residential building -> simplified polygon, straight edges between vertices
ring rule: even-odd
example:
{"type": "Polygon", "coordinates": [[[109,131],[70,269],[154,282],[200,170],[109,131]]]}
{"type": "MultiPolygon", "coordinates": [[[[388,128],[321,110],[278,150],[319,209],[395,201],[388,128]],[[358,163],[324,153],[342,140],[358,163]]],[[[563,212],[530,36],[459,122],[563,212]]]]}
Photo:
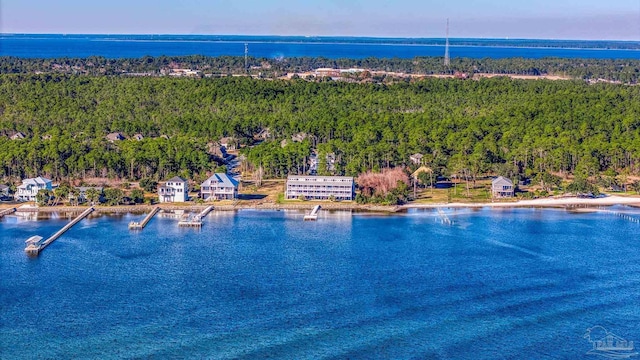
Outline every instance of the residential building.
{"type": "Polygon", "coordinates": [[[212,200],[228,200],[238,198],[238,181],[224,173],[216,173],[201,184],[200,197],[207,201],[212,200]]]}
{"type": "Polygon", "coordinates": [[[513,182],[510,180],[501,176],[500,176],[492,180],[492,194],[493,198],[501,198],[512,197],[514,196],[515,188],[513,182]]]}
{"type": "Polygon", "coordinates": [[[230,137],[224,137],[220,139],[219,143],[223,152],[232,151],[236,150],[236,141],[234,138],[230,137]]]}
{"type": "Polygon", "coordinates": [[[355,196],[355,185],[353,177],[331,176],[293,176],[289,175],[287,180],[285,197],[288,199],[299,199],[301,196],[308,200],[328,200],[332,198],[336,200],[353,200],[355,196]]]}
{"type": "Polygon", "coordinates": [[[270,138],[271,136],[270,130],[269,128],[265,128],[263,129],[253,136],[255,140],[266,140],[270,138]]]}
{"type": "MultiPolygon", "coordinates": [[[[87,191],[91,189],[95,190],[99,195],[100,198],[104,197],[103,196],[104,191],[103,187],[75,187],[78,191],[77,199],[78,203],[84,203],[88,201],[87,195],[87,191]]],[[[69,193],[69,200],[71,201],[73,195],[69,193]]]]}
{"type": "Polygon", "coordinates": [[[0,198],[7,197],[9,196],[9,190],[10,190],[9,186],[2,184],[0,184],[0,198]]]}
{"type": "Polygon", "coordinates": [[[422,163],[423,155],[419,153],[416,153],[410,156],[410,161],[414,164],[419,165],[422,163]]]}
{"type": "Polygon", "coordinates": [[[12,140],[18,140],[25,139],[26,135],[24,133],[20,132],[16,132],[9,138],[12,140]]]}
{"type": "Polygon", "coordinates": [[[132,139],[137,141],[141,141],[145,138],[144,137],[142,134],[138,133],[137,133],[132,136],[132,139]]]}
{"type": "Polygon", "coordinates": [[[22,184],[18,186],[17,191],[15,195],[16,200],[21,201],[35,201],[37,193],[41,190],[53,190],[52,181],[48,179],[38,176],[40,177],[35,178],[23,179],[22,184]]]}
{"type": "Polygon", "coordinates": [[[115,133],[111,133],[106,136],[106,139],[111,142],[124,140],[126,138],[119,132],[113,132],[115,133]]]}
{"type": "Polygon", "coordinates": [[[188,200],[188,181],[180,177],[177,176],[172,178],[167,181],[162,185],[158,187],[159,203],[169,202],[184,202],[188,200]]]}

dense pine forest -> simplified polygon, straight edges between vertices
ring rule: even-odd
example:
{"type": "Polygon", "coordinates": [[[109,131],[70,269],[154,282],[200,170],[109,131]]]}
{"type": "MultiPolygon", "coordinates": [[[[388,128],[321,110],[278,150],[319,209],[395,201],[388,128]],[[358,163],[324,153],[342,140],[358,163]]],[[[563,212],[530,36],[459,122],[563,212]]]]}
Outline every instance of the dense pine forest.
{"type": "Polygon", "coordinates": [[[443,175],[461,175],[473,178],[485,174],[502,174],[513,178],[573,174],[586,178],[601,174],[640,174],[640,87],[610,84],[587,84],[582,81],[514,80],[507,78],[471,80],[449,79],[429,79],[391,84],[363,84],[333,81],[319,82],[252,79],[248,77],[231,77],[198,79],[157,77],[143,78],[48,74],[36,75],[0,75],[0,176],[16,178],[40,175],[61,179],[99,176],[136,180],[150,177],[159,180],[175,174],[200,179],[219,164],[207,151],[212,143],[224,136],[233,137],[252,168],[262,167],[265,177],[281,177],[307,170],[308,156],[317,149],[320,173],[355,175],[368,171],[407,165],[411,154],[418,152],[425,154],[423,162],[443,175]],[[110,132],[120,132],[129,138],[139,132],[145,139],[110,142],[104,137],[110,132]],[[253,136],[268,127],[270,136],[262,143],[253,136]],[[336,159],[331,170],[322,163],[328,153],[336,159]],[[16,131],[25,134],[25,139],[9,139],[16,131]]]}

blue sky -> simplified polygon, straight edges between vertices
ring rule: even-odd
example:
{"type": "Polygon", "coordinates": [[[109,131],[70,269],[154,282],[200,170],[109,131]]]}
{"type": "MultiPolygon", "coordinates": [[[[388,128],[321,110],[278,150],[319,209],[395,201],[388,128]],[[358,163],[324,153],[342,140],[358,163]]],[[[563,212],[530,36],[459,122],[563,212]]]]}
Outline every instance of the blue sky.
{"type": "Polygon", "coordinates": [[[0,0],[0,31],[6,33],[49,33],[214,34],[291,35],[327,35],[399,37],[443,37],[447,17],[451,22],[451,37],[532,38],[559,39],[603,39],[640,40],[640,0],[536,0],[532,1],[502,0],[342,0],[284,0],[278,1],[242,0],[185,0],[179,1],[157,0],[95,0],[0,0]]]}

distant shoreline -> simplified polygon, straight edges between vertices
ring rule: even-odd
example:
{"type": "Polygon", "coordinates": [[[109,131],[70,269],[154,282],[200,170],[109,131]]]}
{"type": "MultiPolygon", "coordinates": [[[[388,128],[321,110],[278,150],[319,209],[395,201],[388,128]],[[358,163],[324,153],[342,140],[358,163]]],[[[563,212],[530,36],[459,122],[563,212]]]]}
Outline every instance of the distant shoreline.
{"type": "MultiPolygon", "coordinates": [[[[321,205],[323,210],[346,210],[350,211],[393,214],[412,209],[463,208],[551,208],[580,206],[589,207],[623,205],[640,206],[640,197],[626,197],[613,195],[601,198],[579,198],[575,197],[551,198],[505,202],[459,203],[409,204],[395,206],[348,203],[338,203],[306,202],[298,204],[277,204],[273,203],[259,204],[244,204],[236,205],[222,204],[164,205],[147,205],[95,206],[96,212],[105,214],[112,213],[141,213],[149,211],[157,206],[166,211],[182,210],[187,211],[199,211],[210,205],[214,205],[214,210],[223,211],[248,210],[310,210],[316,205],[321,205]]],[[[5,209],[16,207],[19,212],[39,212],[43,213],[80,212],[88,208],[85,206],[23,207],[12,205],[0,205],[0,209],[5,209]]]]}

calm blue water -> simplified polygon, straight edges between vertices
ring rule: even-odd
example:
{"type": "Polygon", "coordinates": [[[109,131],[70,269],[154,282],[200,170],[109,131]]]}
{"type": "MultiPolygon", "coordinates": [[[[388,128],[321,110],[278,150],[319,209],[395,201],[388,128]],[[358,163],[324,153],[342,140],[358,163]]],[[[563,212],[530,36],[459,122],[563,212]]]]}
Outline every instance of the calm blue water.
{"type": "MultiPolygon", "coordinates": [[[[213,212],[201,230],[177,228],[176,220],[157,216],[141,234],[127,231],[127,223],[143,215],[105,216],[84,220],[33,260],[23,254],[24,240],[33,234],[49,235],[65,223],[64,219],[29,221],[11,215],[0,222],[0,359],[67,358],[136,358],[289,359],[348,358],[357,359],[460,358],[464,359],[529,358],[541,359],[582,358],[592,347],[583,337],[587,328],[598,324],[625,338],[640,342],[640,270],[638,233],[640,225],[615,216],[600,213],[578,214],[557,210],[523,209],[491,210],[448,209],[454,226],[441,225],[434,210],[414,211],[402,216],[345,215],[324,213],[318,222],[303,222],[300,212],[268,211],[213,212]]],[[[638,210],[617,208],[640,218],[638,210]]]]}
{"type": "MultiPolygon", "coordinates": [[[[358,58],[374,57],[383,58],[411,58],[419,56],[444,56],[443,42],[436,39],[386,39],[364,38],[324,38],[276,37],[202,36],[86,35],[6,35],[0,35],[0,56],[14,56],[28,58],[46,58],[103,56],[109,58],[136,58],[148,55],[153,56],[166,55],[170,56],[193,55],[220,56],[244,56],[244,42],[249,42],[249,54],[254,57],[278,58],[297,57],[358,58]]],[[[489,39],[483,42],[488,46],[472,46],[452,45],[450,51],[451,57],[484,58],[509,58],[513,57],[536,58],[549,57],[611,59],[640,59],[640,50],[626,49],[587,49],[560,47],[564,45],[605,46],[597,42],[537,41],[539,45],[555,46],[554,48],[536,47],[513,47],[519,44],[518,40],[502,41],[489,39]]]]}

